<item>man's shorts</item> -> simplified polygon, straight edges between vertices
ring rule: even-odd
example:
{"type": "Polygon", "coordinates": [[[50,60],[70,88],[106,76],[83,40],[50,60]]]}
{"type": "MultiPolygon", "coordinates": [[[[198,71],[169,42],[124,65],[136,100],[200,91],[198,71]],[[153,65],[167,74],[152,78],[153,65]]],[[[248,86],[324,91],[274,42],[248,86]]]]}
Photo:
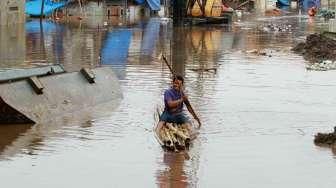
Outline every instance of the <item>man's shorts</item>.
{"type": "Polygon", "coordinates": [[[160,119],[160,121],[169,122],[167,123],[183,124],[189,122],[190,122],[190,121],[184,113],[170,114],[169,112],[165,111],[161,114],[160,119]]]}

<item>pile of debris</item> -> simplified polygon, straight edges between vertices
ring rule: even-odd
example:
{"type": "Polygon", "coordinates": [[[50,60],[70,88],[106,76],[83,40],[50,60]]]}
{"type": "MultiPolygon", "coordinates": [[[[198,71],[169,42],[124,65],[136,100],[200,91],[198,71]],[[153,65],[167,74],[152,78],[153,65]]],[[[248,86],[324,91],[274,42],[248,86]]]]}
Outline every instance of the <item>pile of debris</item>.
{"type": "Polygon", "coordinates": [[[307,70],[322,71],[332,70],[336,70],[336,61],[326,60],[324,61],[322,61],[318,63],[308,64],[306,67],[307,70]]]}
{"type": "Polygon", "coordinates": [[[334,127],[334,132],[330,133],[319,133],[316,135],[315,136],[314,143],[318,145],[330,146],[334,146],[332,145],[336,144],[336,127],[334,127]]]}
{"type": "Polygon", "coordinates": [[[336,40],[333,39],[326,36],[322,34],[312,34],[308,36],[307,35],[306,42],[302,42],[296,45],[292,50],[297,53],[303,55],[305,59],[315,64],[316,63],[321,63],[325,61],[323,60],[328,60],[335,61],[336,59],[336,40]]]}
{"type": "Polygon", "coordinates": [[[269,53],[264,50],[253,49],[251,50],[244,51],[248,54],[252,54],[258,56],[265,56],[272,57],[271,53],[270,55],[271,52],[269,53]]]}
{"type": "Polygon", "coordinates": [[[323,17],[325,19],[331,19],[335,18],[335,10],[323,9],[319,11],[318,16],[323,17]]]}
{"type": "Polygon", "coordinates": [[[264,32],[290,32],[292,31],[292,27],[291,25],[283,24],[277,24],[272,23],[264,25],[263,25],[258,29],[264,32]]]}

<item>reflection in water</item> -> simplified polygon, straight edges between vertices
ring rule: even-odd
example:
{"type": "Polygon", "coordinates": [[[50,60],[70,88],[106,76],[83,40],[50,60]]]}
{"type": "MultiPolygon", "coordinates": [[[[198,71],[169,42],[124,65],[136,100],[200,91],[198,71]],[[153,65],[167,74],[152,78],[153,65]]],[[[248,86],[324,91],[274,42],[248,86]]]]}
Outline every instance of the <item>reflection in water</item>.
{"type": "Polygon", "coordinates": [[[153,54],[155,47],[157,41],[159,36],[160,30],[160,26],[161,24],[160,19],[156,18],[152,18],[148,20],[148,21],[145,25],[143,36],[141,44],[141,55],[145,56],[149,56],[153,54]]]}
{"type": "Polygon", "coordinates": [[[8,146],[9,146],[17,139],[30,129],[32,125],[20,124],[15,125],[11,124],[12,125],[1,125],[0,128],[0,157],[2,153],[8,146]]]}
{"type": "Polygon", "coordinates": [[[198,174],[200,163],[200,158],[201,156],[200,151],[201,147],[201,143],[198,137],[193,143],[191,150],[175,153],[177,152],[172,152],[162,151],[163,155],[162,162],[163,166],[159,166],[160,168],[156,174],[156,182],[160,188],[181,188],[194,187],[198,187],[199,174],[198,174]]]}
{"type": "Polygon", "coordinates": [[[164,165],[166,165],[166,169],[163,171],[158,173],[157,178],[157,183],[160,185],[157,187],[164,188],[184,188],[188,187],[188,177],[184,170],[185,160],[188,160],[188,154],[183,152],[176,153],[172,152],[164,152],[163,161],[164,165]]]}
{"type": "Polygon", "coordinates": [[[93,29],[89,28],[82,28],[81,24],[73,23],[65,26],[65,23],[59,23],[47,20],[40,23],[39,20],[28,20],[25,25],[26,31],[26,57],[25,62],[31,66],[38,66],[48,64],[63,64],[68,71],[76,70],[80,67],[96,67],[99,63],[99,57],[102,41],[105,34],[98,29],[98,33],[96,33],[96,28],[93,29]]]}
{"type": "Polygon", "coordinates": [[[105,41],[103,46],[101,50],[101,62],[103,65],[120,64],[124,64],[124,66],[127,62],[127,58],[131,39],[132,33],[129,29],[115,29],[107,33],[105,41]]]}
{"type": "Polygon", "coordinates": [[[130,42],[132,38],[132,31],[128,29],[112,29],[114,30],[110,31],[106,34],[106,38],[101,50],[101,64],[111,66],[116,69],[116,73],[118,78],[121,79],[125,79],[125,68],[127,63],[128,51],[129,53],[130,42]]]}
{"type": "MultiPolygon", "coordinates": [[[[40,63],[42,64],[46,63],[47,59],[45,39],[44,35],[48,36],[52,36],[53,34],[57,34],[57,24],[56,24],[51,21],[44,21],[40,22],[39,20],[31,20],[26,22],[25,26],[26,32],[26,45],[27,47],[26,62],[34,64],[36,63],[40,63]],[[32,53],[34,52],[41,52],[39,53],[32,53]]],[[[61,54],[57,54],[58,50],[54,52],[57,53],[56,56],[59,55],[58,57],[62,57],[61,54]]]]}
{"type": "Polygon", "coordinates": [[[25,67],[26,65],[24,64],[25,58],[26,47],[25,42],[25,36],[26,30],[25,32],[24,24],[18,24],[16,25],[4,26],[0,26],[0,62],[0,69],[2,68],[17,67],[25,67]]]}
{"type": "Polygon", "coordinates": [[[182,27],[175,27],[173,28],[172,41],[172,49],[171,53],[172,58],[171,62],[172,64],[172,68],[175,74],[183,75],[184,77],[185,73],[185,63],[187,58],[187,54],[186,49],[187,51],[186,36],[185,38],[187,31],[182,27]]]}
{"type": "Polygon", "coordinates": [[[76,112],[59,117],[54,117],[54,119],[45,124],[35,124],[1,125],[0,128],[0,150],[0,160],[16,156],[23,153],[30,155],[36,155],[45,152],[52,154],[54,151],[53,144],[49,141],[53,139],[61,141],[66,138],[71,139],[77,139],[84,142],[95,139],[95,134],[101,131],[93,133],[92,129],[94,129],[93,125],[103,122],[104,118],[108,117],[118,105],[108,102],[94,107],[83,109],[76,112]],[[96,119],[99,119],[98,123],[95,122],[96,119]]]}

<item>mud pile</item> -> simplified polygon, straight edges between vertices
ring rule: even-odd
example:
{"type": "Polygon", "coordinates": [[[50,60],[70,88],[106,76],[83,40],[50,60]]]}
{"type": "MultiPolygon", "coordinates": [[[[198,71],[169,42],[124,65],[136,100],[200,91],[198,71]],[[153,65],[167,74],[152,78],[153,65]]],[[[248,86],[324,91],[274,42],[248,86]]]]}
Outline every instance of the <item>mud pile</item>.
{"type": "Polygon", "coordinates": [[[335,61],[336,59],[336,40],[332,39],[321,34],[313,34],[308,36],[307,35],[306,42],[298,43],[292,50],[295,52],[304,56],[305,59],[312,62],[313,63],[319,63],[323,61],[324,60],[328,60],[335,61]]]}
{"type": "Polygon", "coordinates": [[[326,145],[331,146],[335,144],[336,144],[336,126],[334,129],[334,132],[330,133],[317,133],[317,135],[315,135],[314,143],[318,145],[326,145]]]}
{"type": "Polygon", "coordinates": [[[319,71],[336,70],[336,61],[325,60],[317,63],[314,63],[306,65],[306,69],[309,70],[319,71]]]}

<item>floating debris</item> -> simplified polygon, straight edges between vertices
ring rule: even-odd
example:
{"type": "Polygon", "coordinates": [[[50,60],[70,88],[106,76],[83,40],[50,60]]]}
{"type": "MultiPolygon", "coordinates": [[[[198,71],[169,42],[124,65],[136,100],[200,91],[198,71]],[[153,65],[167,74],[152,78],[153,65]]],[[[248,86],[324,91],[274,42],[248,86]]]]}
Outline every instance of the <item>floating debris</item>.
{"type": "Polygon", "coordinates": [[[244,51],[249,54],[253,54],[259,56],[267,56],[271,57],[272,56],[265,51],[263,50],[252,49],[254,50],[250,50],[244,51]]]}
{"type": "Polygon", "coordinates": [[[336,70],[336,61],[326,60],[319,63],[308,64],[306,67],[307,70],[322,71],[332,70],[336,70]]]}
{"type": "Polygon", "coordinates": [[[288,24],[277,24],[271,23],[269,24],[263,25],[258,28],[260,30],[264,32],[275,32],[273,33],[282,32],[291,32],[292,30],[292,25],[288,24]]]}
{"type": "Polygon", "coordinates": [[[217,73],[217,68],[193,68],[189,70],[192,70],[190,71],[201,72],[210,72],[217,73]]]}
{"type": "Polygon", "coordinates": [[[318,12],[318,16],[323,17],[325,19],[330,19],[335,18],[335,10],[325,9],[323,9],[318,12]]]}
{"type": "Polygon", "coordinates": [[[272,8],[274,9],[267,10],[265,11],[265,15],[268,16],[278,16],[282,15],[282,11],[281,10],[277,8],[272,8]]]}

